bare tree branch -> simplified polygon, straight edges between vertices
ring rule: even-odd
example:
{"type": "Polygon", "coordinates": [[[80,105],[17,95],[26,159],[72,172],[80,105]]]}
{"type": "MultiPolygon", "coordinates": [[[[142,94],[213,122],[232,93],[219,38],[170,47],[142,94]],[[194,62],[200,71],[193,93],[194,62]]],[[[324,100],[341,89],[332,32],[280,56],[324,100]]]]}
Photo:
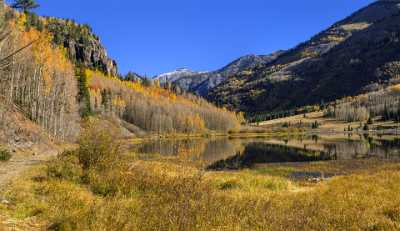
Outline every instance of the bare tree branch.
{"type": "Polygon", "coordinates": [[[0,63],[1,63],[12,57],[17,54],[29,47],[39,40],[38,38],[37,40],[35,40],[29,43],[23,47],[13,52],[4,58],[0,59],[0,63]]]}

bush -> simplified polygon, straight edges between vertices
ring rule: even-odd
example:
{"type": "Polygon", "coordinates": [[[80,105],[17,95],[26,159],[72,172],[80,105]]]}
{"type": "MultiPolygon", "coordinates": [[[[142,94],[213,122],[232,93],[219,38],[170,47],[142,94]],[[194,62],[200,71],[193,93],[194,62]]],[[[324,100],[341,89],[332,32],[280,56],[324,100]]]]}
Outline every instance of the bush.
{"type": "Polygon", "coordinates": [[[77,182],[77,183],[81,181],[82,173],[82,169],[80,165],[75,151],[66,151],[60,155],[57,159],[49,163],[47,167],[47,175],[52,178],[55,178],[77,182]]]}
{"type": "Polygon", "coordinates": [[[79,147],[77,151],[78,155],[79,162],[84,170],[88,170],[92,168],[99,168],[112,167],[113,163],[118,159],[120,144],[115,140],[119,137],[119,131],[115,128],[110,128],[105,126],[98,121],[94,119],[90,119],[85,123],[84,128],[78,140],[79,147]]]}
{"type": "Polygon", "coordinates": [[[12,156],[10,152],[6,149],[4,149],[0,148],[0,161],[4,161],[2,162],[10,160],[12,156]]]}

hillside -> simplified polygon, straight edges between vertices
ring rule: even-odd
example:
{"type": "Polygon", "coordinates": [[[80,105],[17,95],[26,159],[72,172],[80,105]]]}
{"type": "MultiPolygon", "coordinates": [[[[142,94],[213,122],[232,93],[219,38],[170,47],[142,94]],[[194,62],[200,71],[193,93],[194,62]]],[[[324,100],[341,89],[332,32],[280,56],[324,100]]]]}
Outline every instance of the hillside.
{"type": "Polygon", "coordinates": [[[171,72],[158,75],[154,79],[159,81],[163,84],[167,83],[172,85],[177,86],[181,89],[187,91],[192,92],[198,95],[205,96],[209,91],[217,86],[228,78],[239,73],[248,69],[257,67],[257,66],[266,64],[272,61],[279,56],[282,52],[280,51],[270,55],[251,55],[243,56],[222,68],[218,70],[209,72],[196,72],[186,69],[181,69],[171,72]]]}
{"type": "Polygon", "coordinates": [[[382,83],[397,82],[400,42],[400,17],[399,0],[382,0],[374,3],[356,12],[349,17],[339,22],[305,42],[294,48],[283,53],[272,62],[253,68],[229,78],[208,93],[207,98],[214,102],[232,109],[243,111],[253,114],[265,112],[286,110],[307,105],[332,101],[345,96],[356,95],[367,91],[379,89],[382,83]]]}
{"type": "MultiPolygon", "coordinates": [[[[7,57],[1,61],[0,97],[4,98],[4,106],[19,108],[21,116],[42,128],[41,135],[47,136],[59,141],[74,141],[79,133],[81,122],[90,117],[105,120],[104,124],[111,124],[124,130],[126,135],[177,134],[195,134],[210,132],[225,132],[236,129],[239,125],[235,114],[223,109],[218,108],[200,98],[187,94],[178,95],[155,84],[142,80],[140,76],[133,73],[127,74],[128,79],[122,79],[117,74],[117,65],[107,55],[105,48],[101,45],[100,40],[87,25],[80,25],[70,20],[40,17],[30,13],[21,13],[7,7],[1,9],[1,13],[6,16],[2,22],[1,31],[5,35],[0,42],[0,57],[7,57]]],[[[0,140],[2,144],[14,147],[12,143],[0,140]]],[[[13,113],[3,115],[5,122],[13,113]]],[[[4,134],[12,133],[5,127],[4,134]]]]}
{"type": "Polygon", "coordinates": [[[90,110],[94,113],[100,115],[105,115],[120,119],[145,131],[161,134],[189,133],[202,133],[208,131],[212,131],[225,132],[238,129],[239,124],[236,118],[236,114],[223,109],[218,108],[201,98],[188,94],[182,95],[178,95],[155,84],[148,86],[138,82],[125,81],[112,76],[107,76],[100,72],[92,71],[87,69],[84,74],[87,79],[87,86],[89,90],[90,100],[90,110]]]}

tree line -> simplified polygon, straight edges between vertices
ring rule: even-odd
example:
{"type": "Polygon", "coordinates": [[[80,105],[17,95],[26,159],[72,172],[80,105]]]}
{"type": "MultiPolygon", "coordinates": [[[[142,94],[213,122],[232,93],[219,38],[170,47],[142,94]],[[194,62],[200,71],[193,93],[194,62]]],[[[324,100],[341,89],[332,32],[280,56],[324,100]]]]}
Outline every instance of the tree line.
{"type": "Polygon", "coordinates": [[[392,120],[396,121],[400,121],[400,95],[399,86],[397,85],[380,90],[366,94],[355,97],[349,97],[344,99],[338,100],[330,105],[325,111],[325,116],[335,118],[339,120],[350,122],[361,121],[366,121],[372,118],[379,118],[384,121],[392,120]]]}
{"type": "Polygon", "coordinates": [[[126,81],[115,77],[107,76],[100,72],[86,69],[84,78],[88,79],[88,86],[90,93],[90,110],[98,114],[112,115],[124,120],[137,126],[144,130],[159,133],[199,133],[211,130],[225,132],[237,129],[239,126],[237,115],[224,109],[218,108],[198,97],[188,94],[182,95],[178,95],[173,92],[160,87],[157,83],[147,86],[138,81],[126,81]]]}

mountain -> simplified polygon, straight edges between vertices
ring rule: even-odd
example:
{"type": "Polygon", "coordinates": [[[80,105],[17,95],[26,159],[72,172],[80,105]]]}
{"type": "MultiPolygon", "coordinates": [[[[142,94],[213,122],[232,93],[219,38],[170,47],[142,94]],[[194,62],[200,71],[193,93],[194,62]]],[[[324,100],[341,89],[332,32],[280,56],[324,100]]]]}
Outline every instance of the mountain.
{"type": "Polygon", "coordinates": [[[64,47],[67,51],[69,58],[77,65],[81,65],[88,68],[97,69],[109,75],[118,75],[118,70],[117,63],[112,59],[108,55],[98,36],[95,34],[90,26],[86,24],[79,24],[73,21],[73,20],[50,17],[41,17],[33,13],[28,13],[28,12],[21,15],[25,18],[26,29],[34,28],[40,31],[47,30],[53,35],[53,42],[57,45],[64,47]]]}
{"type": "Polygon", "coordinates": [[[269,63],[278,57],[282,52],[281,51],[268,55],[248,55],[240,58],[236,60],[224,67],[216,71],[208,72],[195,72],[184,68],[171,72],[162,74],[154,78],[155,80],[159,80],[161,84],[165,84],[167,82],[180,87],[180,88],[185,90],[191,92],[204,96],[213,88],[217,86],[231,76],[237,74],[250,68],[269,63]]]}
{"type": "Polygon", "coordinates": [[[161,74],[153,78],[156,80],[160,81],[161,84],[164,84],[168,82],[174,82],[184,77],[188,77],[200,75],[203,73],[201,72],[196,72],[185,68],[181,68],[174,71],[161,74]]]}
{"type": "Polygon", "coordinates": [[[378,88],[385,83],[389,83],[399,76],[400,72],[400,25],[400,0],[380,0],[358,11],[307,41],[290,50],[282,53],[270,62],[255,66],[244,72],[231,76],[208,93],[206,97],[212,101],[232,109],[253,113],[257,113],[286,110],[312,104],[318,104],[322,101],[328,102],[342,97],[355,95],[378,88]]]}

